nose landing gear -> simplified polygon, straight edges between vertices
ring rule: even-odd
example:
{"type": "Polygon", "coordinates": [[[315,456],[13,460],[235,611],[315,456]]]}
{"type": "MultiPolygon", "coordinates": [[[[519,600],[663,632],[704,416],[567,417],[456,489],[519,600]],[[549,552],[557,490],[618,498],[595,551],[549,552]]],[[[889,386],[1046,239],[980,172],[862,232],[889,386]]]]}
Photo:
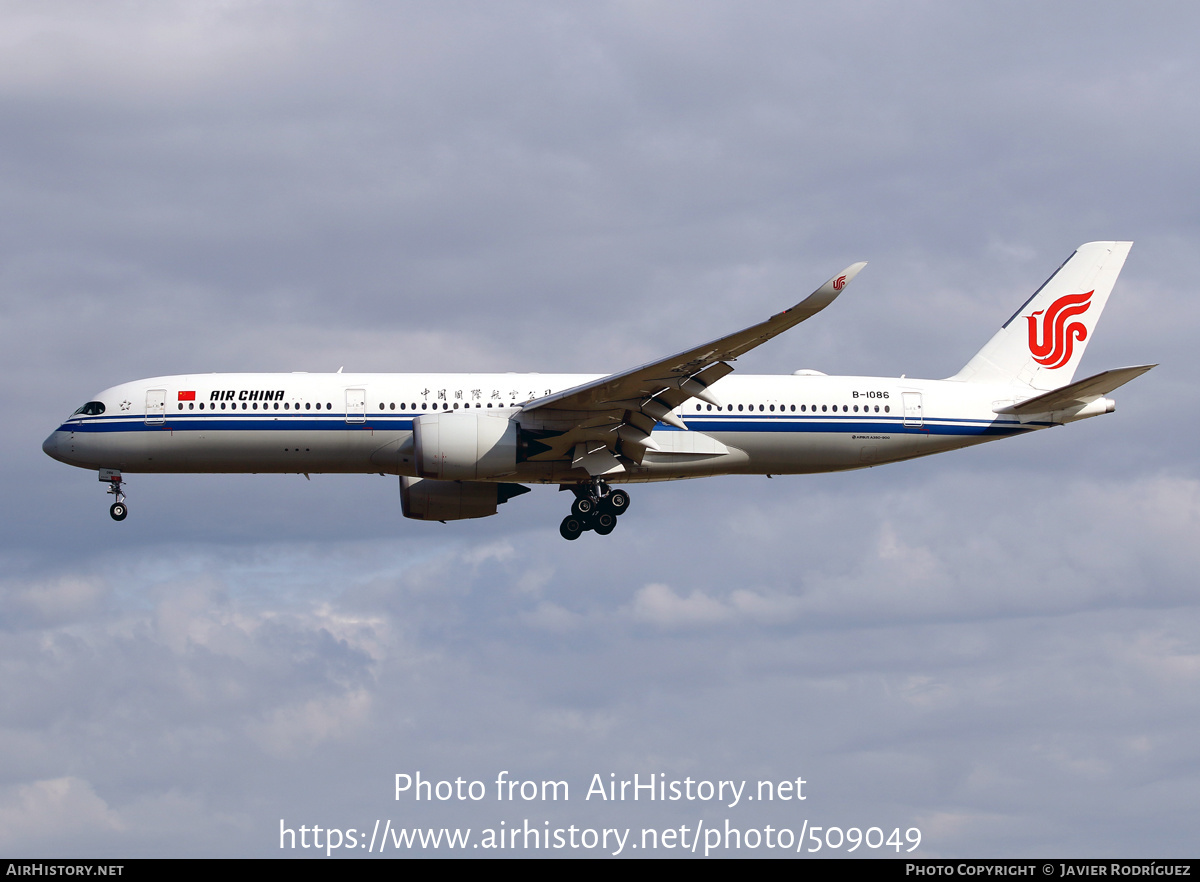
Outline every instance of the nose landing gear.
{"type": "Polygon", "coordinates": [[[591,485],[578,485],[572,488],[576,498],[572,505],[571,514],[563,520],[560,526],[560,533],[565,539],[572,540],[577,539],[584,531],[592,530],[601,535],[607,535],[615,529],[617,517],[628,509],[630,498],[629,494],[623,490],[610,490],[607,484],[598,478],[594,478],[591,485]]]}
{"type": "Polygon", "coordinates": [[[114,521],[122,521],[127,517],[128,511],[125,501],[126,497],[122,490],[123,479],[119,470],[107,469],[99,469],[99,481],[109,484],[107,493],[115,496],[115,501],[110,507],[110,515],[114,521]]]}

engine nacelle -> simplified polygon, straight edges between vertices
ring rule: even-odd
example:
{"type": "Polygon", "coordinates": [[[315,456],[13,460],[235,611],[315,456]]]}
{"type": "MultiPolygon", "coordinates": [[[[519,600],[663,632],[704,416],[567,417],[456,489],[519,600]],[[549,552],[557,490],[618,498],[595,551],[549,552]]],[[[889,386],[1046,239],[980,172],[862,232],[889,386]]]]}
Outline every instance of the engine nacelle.
{"type": "Polygon", "coordinates": [[[515,496],[528,492],[531,489],[520,484],[477,482],[444,481],[405,477],[399,478],[402,510],[405,517],[421,520],[442,521],[487,517],[497,513],[498,505],[515,496]]]}
{"type": "Polygon", "coordinates": [[[517,461],[518,425],[508,418],[477,413],[440,412],[420,415],[414,422],[414,450],[417,474],[421,477],[447,481],[471,481],[515,474],[517,461]]]}

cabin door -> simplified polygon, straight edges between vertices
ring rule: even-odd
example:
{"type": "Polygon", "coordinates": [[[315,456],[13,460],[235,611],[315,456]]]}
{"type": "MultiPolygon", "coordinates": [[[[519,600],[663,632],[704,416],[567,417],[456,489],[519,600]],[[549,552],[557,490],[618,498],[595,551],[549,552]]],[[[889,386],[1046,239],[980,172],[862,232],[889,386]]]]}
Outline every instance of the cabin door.
{"type": "Polygon", "coordinates": [[[145,423],[149,425],[163,424],[165,420],[166,389],[152,389],[147,391],[146,396],[145,423]]]}
{"type": "Polygon", "coordinates": [[[366,389],[345,389],[346,411],[345,422],[350,423],[360,424],[366,422],[366,389]]]}
{"type": "Polygon", "coordinates": [[[903,392],[903,425],[907,427],[923,427],[923,415],[922,394],[918,392],[903,392]]]}

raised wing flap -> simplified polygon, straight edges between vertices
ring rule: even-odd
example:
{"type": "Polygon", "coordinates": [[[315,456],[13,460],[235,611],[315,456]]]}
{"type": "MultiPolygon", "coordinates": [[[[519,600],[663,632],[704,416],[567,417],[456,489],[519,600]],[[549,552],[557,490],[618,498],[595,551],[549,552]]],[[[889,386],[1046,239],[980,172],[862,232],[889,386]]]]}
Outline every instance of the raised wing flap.
{"type": "Polygon", "coordinates": [[[994,409],[995,413],[1022,415],[1052,412],[1088,403],[1111,392],[1153,368],[1157,364],[1151,364],[1112,369],[1013,405],[994,409]]]}

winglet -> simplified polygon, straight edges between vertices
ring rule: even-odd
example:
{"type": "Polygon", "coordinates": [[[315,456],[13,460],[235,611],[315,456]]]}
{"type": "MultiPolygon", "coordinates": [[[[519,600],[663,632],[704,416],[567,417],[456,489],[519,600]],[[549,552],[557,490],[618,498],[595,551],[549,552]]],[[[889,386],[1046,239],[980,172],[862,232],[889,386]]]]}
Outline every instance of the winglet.
{"type": "Polygon", "coordinates": [[[834,276],[797,305],[771,318],[789,315],[797,310],[803,310],[806,318],[823,309],[830,304],[867,264],[864,260],[853,264],[834,276]]]}

